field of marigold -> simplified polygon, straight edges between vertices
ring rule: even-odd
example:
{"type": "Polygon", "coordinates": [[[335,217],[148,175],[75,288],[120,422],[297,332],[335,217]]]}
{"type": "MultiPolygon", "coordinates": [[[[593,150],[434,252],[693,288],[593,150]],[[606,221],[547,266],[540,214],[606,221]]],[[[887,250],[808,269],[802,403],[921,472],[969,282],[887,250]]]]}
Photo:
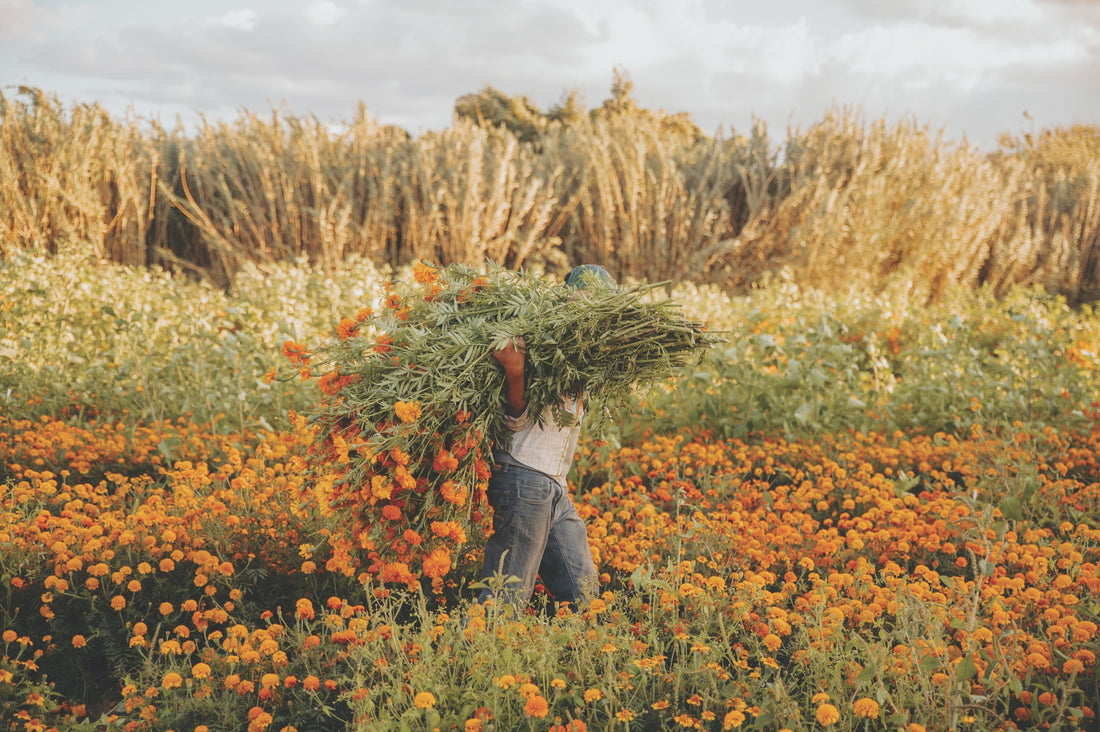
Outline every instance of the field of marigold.
{"type": "MultiPolygon", "coordinates": [[[[193,373],[231,394],[228,378],[201,370],[209,347],[211,369],[224,369],[241,342],[271,344],[271,354],[236,363],[231,383],[265,394],[270,409],[231,418],[180,407],[188,389],[159,392],[155,402],[127,393],[121,407],[105,392],[68,410],[40,408],[66,401],[43,377],[27,320],[5,320],[5,369],[21,364],[38,395],[9,391],[0,414],[0,713],[4,727],[29,730],[654,730],[1095,730],[1100,612],[1100,400],[1093,364],[1100,340],[1092,314],[1033,296],[955,304],[954,320],[909,304],[831,301],[782,289],[743,302],[702,298],[695,308],[724,308],[728,347],[666,386],[644,395],[610,432],[584,436],[569,480],[601,578],[600,597],[581,607],[556,606],[541,591],[527,611],[474,604],[477,552],[460,555],[436,592],[427,577],[390,581],[348,537],[348,518],[319,499],[326,477],[306,470],[312,427],[290,407],[309,400],[260,378],[277,357],[281,334],[260,330],[262,306],[239,307],[223,331],[194,322],[193,373]]],[[[119,367],[139,381],[173,352],[172,290],[140,316],[156,339],[144,364],[119,367]]],[[[123,340],[140,318],[83,307],[77,286],[61,324],[114,318],[102,332],[123,340]]],[[[124,348],[108,356],[123,365],[124,348]]]]}

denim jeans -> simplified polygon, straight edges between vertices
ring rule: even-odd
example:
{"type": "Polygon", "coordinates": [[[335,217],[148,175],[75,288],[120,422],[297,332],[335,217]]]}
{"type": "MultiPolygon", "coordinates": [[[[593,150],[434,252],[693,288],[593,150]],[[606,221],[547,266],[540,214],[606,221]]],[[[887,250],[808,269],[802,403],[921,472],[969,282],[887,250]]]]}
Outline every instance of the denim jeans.
{"type": "Polygon", "coordinates": [[[587,539],[586,529],[565,487],[543,473],[515,464],[496,465],[489,482],[487,496],[493,511],[493,532],[486,545],[482,579],[488,579],[499,573],[504,579],[516,578],[499,589],[487,587],[480,592],[479,601],[483,603],[491,597],[520,609],[530,600],[538,575],[555,601],[567,601],[575,604],[594,596],[598,582],[587,539]]]}

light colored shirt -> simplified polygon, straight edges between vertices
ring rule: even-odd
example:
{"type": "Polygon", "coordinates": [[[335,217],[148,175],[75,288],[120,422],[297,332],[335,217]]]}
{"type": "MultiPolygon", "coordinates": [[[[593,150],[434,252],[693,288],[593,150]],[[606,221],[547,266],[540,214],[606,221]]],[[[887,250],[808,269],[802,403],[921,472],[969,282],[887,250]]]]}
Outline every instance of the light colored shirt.
{"type": "Polygon", "coordinates": [[[498,448],[493,452],[496,462],[518,464],[539,471],[551,477],[562,486],[566,486],[566,478],[572,463],[580,432],[584,409],[582,399],[570,397],[564,400],[561,407],[572,419],[567,424],[559,426],[555,414],[551,412],[545,415],[541,425],[530,417],[527,410],[517,417],[505,416],[505,426],[513,432],[509,449],[498,448]]]}

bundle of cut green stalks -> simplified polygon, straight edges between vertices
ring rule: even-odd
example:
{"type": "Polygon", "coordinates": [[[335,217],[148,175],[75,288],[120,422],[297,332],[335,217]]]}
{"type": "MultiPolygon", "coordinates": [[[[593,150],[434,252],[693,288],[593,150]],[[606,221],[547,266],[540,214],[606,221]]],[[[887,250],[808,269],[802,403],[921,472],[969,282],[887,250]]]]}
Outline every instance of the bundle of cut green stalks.
{"type": "Polygon", "coordinates": [[[351,509],[357,541],[375,559],[372,570],[390,580],[412,582],[417,570],[437,581],[442,564],[453,567],[450,551],[469,540],[480,542],[484,525],[483,498],[493,444],[507,444],[510,435],[504,425],[503,371],[492,352],[519,336],[526,344],[526,398],[531,416],[553,420],[565,396],[579,394],[605,414],[640,386],[670,377],[718,340],[698,323],[687,321],[672,300],[645,298],[657,285],[627,288],[594,285],[580,292],[531,274],[491,267],[482,272],[459,264],[440,269],[419,263],[414,269],[416,284],[392,289],[377,312],[368,308],[338,326],[339,338],[312,355],[314,369],[325,372],[321,384],[326,396],[311,417],[319,429],[317,462],[338,467],[322,498],[331,506],[351,509]]]}

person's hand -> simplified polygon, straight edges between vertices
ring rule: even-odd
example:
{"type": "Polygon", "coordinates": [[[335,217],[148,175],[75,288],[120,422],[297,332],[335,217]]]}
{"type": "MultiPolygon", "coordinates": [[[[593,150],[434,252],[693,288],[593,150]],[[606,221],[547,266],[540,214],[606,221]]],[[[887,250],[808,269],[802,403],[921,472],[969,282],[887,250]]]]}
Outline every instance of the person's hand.
{"type": "Polygon", "coordinates": [[[504,368],[506,373],[513,374],[522,374],[525,364],[525,343],[521,335],[510,339],[506,345],[493,351],[493,355],[504,368]]]}

